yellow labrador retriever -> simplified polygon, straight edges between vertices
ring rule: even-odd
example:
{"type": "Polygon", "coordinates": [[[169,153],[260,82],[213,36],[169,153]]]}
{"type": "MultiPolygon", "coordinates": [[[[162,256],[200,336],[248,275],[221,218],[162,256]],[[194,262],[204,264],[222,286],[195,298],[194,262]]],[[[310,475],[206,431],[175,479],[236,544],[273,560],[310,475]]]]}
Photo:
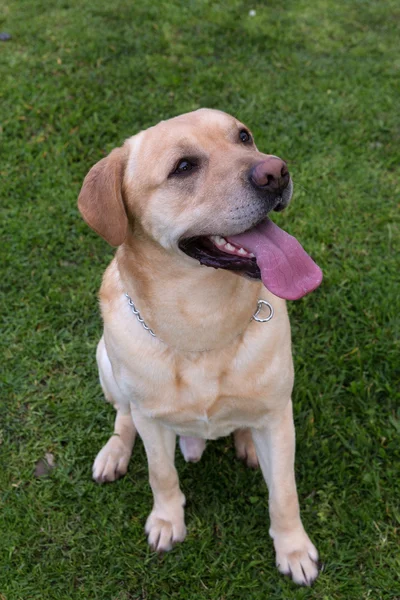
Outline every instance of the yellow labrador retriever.
{"type": "Polygon", "coordinates": [[[269,489],[270,531],[275,546],[277,566],[282,573],[290,574],[296,583],[309,585],[318,575],[318,554],[301,523],[294,473],[295,438],[291,398],[293,375],[290,327],[284,299],[298,299],[314,289],[321,283],[322,273],[297,241],[268,219],[269,212],[283,209],[291,199],[293,185],[286,165],[279,157],[260,153],[248,128],[231,116],[216,110],[203,109],[162,122],[132,137],[95,165],[86,177],[77,203],[85,221],[100,235],[118,250],[104,277],[99,295],[105,331],[96,350],[100,379],[105,396],[117,410],[114,433],[98,455],[92,470],[96,482],[112,481],[126,473],[137,430],[145,445],[154,504],[145,527],[150,545],[160,552],[185,538],[184,499],[173,460],[177,433],[185,460],[198,461],[205,447],[205,441],[234,433],[237,455],[253,467],[259,463],[269,489]]]}

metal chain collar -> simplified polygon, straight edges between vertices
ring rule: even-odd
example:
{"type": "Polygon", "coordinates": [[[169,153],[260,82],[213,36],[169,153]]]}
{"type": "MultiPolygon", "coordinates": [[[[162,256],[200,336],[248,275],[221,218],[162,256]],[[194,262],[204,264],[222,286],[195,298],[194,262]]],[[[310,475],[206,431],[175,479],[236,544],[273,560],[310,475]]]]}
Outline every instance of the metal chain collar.
{"type": "MultiPolygon", "coordinates": [[[[260,323],[264,323],[270,321],[274,315],[274,310],[271,304],[264,300],[259,299],[257,303],[257,307],[250,321],[253,320],[260,323]],[[264,306],[268,308],[269,312],[268,316],[265,318],[259,318],[259,315],[264,306]]],[[[133,313],[136,317],[138,321],[149,334],[153,337],[159,339],[152,329],[149,327],[141,316],[139,311],[130,297],[126,292],[125,294],[126,298],[128,299],[128,303],[133,313]]]]}
{"type": "Polygon", "coordinates": [[[157,338],[156,334],[153,331],[150,327],[148,327],[144,320],[141,316],[139,311],[136,308],[132,300],[129,295],[126,292],[125,295],[128,300],[129,306],[130,306],[133,313],[144,328],[147,331],[154,337],[157,338]]]}

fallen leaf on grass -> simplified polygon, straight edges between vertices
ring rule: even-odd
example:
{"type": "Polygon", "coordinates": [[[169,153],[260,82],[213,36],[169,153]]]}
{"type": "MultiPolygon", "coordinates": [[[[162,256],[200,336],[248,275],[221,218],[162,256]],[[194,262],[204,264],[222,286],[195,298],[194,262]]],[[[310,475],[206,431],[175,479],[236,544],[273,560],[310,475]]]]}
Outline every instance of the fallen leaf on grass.
{"type": "Polygon", "coordinates": [[[56,465],[54,455],[50,453],[46,453],[44,458],[40,459],[36,464],[34,473],[35,477],[41,477],[48,476],[55,467],[56,465]]]}

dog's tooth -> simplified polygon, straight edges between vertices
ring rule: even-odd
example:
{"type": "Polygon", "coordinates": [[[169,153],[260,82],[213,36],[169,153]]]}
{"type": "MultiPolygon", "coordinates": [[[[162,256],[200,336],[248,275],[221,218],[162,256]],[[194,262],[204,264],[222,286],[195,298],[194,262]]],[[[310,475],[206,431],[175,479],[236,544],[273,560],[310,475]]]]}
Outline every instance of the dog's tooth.
{"type": "Polygon", "coordinates": [[[226,242],[226,241],[223,237],[219,236],[216,236],[216,243],[220,246],[224,246],[226,242]]]}
{"type": "Polygon", "coordinates": [[[236,252],[239,254],[243,256],[247,256],[253,258],[254,258],[254,254],[247,251],[243,248],[239,248],[234,246],[227,241],[224,237],[217,235],[213,235],[209,236],[209,238],[215,245],[224,247],[227,250],[236,252]]]}
{"type": "Polygon", "coordinates": [[[209,236],[209,239],[215,244],[219,245],[223,244],[223,241],[221,237],[216,235],[211,235],[213,236],[209,236]]]}

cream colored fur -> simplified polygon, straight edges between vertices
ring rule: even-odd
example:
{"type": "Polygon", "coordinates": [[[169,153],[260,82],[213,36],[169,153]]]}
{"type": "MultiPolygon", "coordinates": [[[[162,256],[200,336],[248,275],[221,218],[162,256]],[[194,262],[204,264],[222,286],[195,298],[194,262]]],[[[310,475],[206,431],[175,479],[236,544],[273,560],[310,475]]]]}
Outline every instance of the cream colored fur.
{"type": "Polygon", "coordinates": [[[142,437],[147,456],[154,504],[146,525],[149,544],[158,551],[168,550],[186,535],[184,512],[185,501],[174,464],[176,434],[181,436],[180,445],[186,460],[200,460],[206,441],[234,433],[237,455],[251,466],[259,464],[269,489],[270,531],[275,547],[278,568],[300,584],[310,584],[317,576],[317,551],[304,530],[300,517],[294,473],[294,451],[295,441],[291,397],[293,382],[290,328],[285,302],[269,293],[261,283],[250,281],[231,272],[202,266],[178,249],[178,239],[192,235],[233,234],[244,230],[250,219],[251,196],[244,184],[244,177],[250,166],[266,157],[255,146],[245,147],[238,140],[238,132],[244,125],[225,113],[204,109],[163,122],[131,138],[92,168],[85,181],[79,199],[80,210],[90,226],[119,249],[104,276],[99,296],[105,331],[97,350],[100,379],[106,398],[116,407],[115,433],[95,459],[93,474],[97,482],[112,481],[126,472],[137,431],[142,437]],[[173,165],[190,152],[200,156],[203,167],[195,178],[169,177],[173,165]],[[261,324],[251,321],[258,299],[265,299],[273,305],[275,315],[269,323],[261,324]],[[158,334],[156,339],[149,335],[132,314],[124,293],[133,299],[148,324],[158,334]]]}

